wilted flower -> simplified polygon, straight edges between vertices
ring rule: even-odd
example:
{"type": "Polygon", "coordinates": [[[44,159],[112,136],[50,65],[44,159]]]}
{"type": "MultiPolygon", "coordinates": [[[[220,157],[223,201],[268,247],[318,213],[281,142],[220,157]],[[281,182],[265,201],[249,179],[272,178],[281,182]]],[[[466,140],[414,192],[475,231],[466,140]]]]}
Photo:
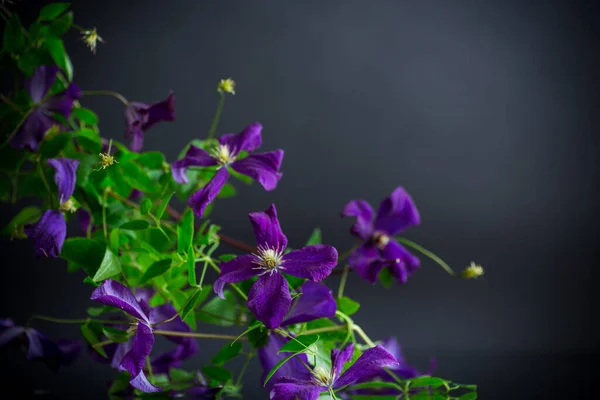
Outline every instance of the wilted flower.
{"type": "Polygon", "coordinates": [[[103,39],[99,36],[97,32],[96,27],[95,27],[91,30],[86,30],[82,31],[82,39],[85,43],[90,49],[93,54],[97,53],[96,52],[97,42],[104,43],[103,39]]]}
{"type": "Polygon", "coordinates": [[[218,280],[214,284],[214,290],[222,298],[224,283],[234,283],[249,279],[255,276],[259,277],[250,290],[248,297],[248,306],[256,318],[265,324],[266,328],[273,329],[279,326],[288,312],[292,301],[287,281],[282,272],[301,278],[309,279],[314,282],[318,282],[328,277],[337,263],[338,254],[336,249],[332,246],[319,244],[312,245],[284,254],[287,244],[287,239],[281,230],[275,206],[271,205],[265,212],[258,212],[250,213],[249,217],[253,227],[258,249],[255,254],[241,255],[230,261],[221,263],[221,272],[218,280]]]}
{"type": "Polygon", "coordinates": [[[460,275],[464,278],[469,279],[477,278],[484,275],[484,268],[480,265],[479,265],[472,261],[470,265],[466,267],[465,268],[460,275]]]}
{"type": "Polygon", "coordinates": [[[36,223],[24,225],[24,230],[25,234],[34,241],[36,255],[56,258],[60,254],[67,232],[66,220],[62,212],[65,208],[71,197],[74,191],[76,179],[76,171],[80,161],[66,158],[60,158],[58,159],[48,159],[47,163],[55,169],[54,180],[58,189],[58,195],[60,206],[60,210],[47,210],[36,223]]]}
{"type": "Polygon", "coordinates": [[[66,340],[51,341],[44,335],[32,328],[26,327],[15,326],[12,320],[8,319],[0,319],[0,347],[12,342],[20,342],[24,344],[27,350],[26,355],[28,360],[33,360],[42,361],[52,370],[56,371],[62,366],[66,366],[72,363],[80,352],[81,346],[78,341],[66,340]]]}
{"type": "Polygon", "coordinates": [[[276,400],[298,399],[303,400],[316,400],[322,392],[332,391],[357,382],[364,377],[368,377],[380,372],[382,368],[398,364],[394,357],[380,345],[376,346],[367,350],[344,372],[344,364],[352,358],[354,345],[350,344],[343,350],[333,349],[331,353],[331,371],[319,366],[310,371],[312,376],[308,379],[300,379],[291,377],[279,378],[277,382],[273,387],[270,394],[270,398],[276,400]]]}
{"type": "Polygon", "coordinates": [[[357,217],[356,223],[352,226],[351,231],[354,235],[360,238],[363,242],[348,258],[348,263],[362,278],[375,283],[382,268],[389,267],[393,276],[401,283],[405,283],[409,275],[420,266],[419,259],[413,255],[396,241],[392,237],[410,227],[420,224],[420,217],[417,209],[411,197],[403,188],[399,187],[381,202],[376,217],[370,205],[365,200],[353,200],[346,205],[342,212],[342,216],[353,216],[357,217]]]}
{"type": "Polygon", "coordinates": [[[222,79],[219,83],[217,89],[220,92],[231,93],[229,94],[235,95],[235,87],[236,83],[230,78],[226,78],[228,79],[222,79]]]}
{"type": "Polygon", "coordinates": [[[155,124],[161,121],[175,121],[175,98],[171,91],[165,100],[149,104],[137,102],[130,102],[126,108],[125,113],[127,124],[127,129],[125,137],[131,139],[130,147],[132,151],[140,152],[143,146],[144,133],[155,124]]]}
{"type": "Polygon", "coordinates": [[[70,116],[74,101],[80,97],[81,93],[78,87],[73,82],[63,92],[50,96],[49,91],[56,79],[59,69],[57,66],[41,66],[36,69],[31,77],[25,80],[25,88],[34,104],[32,109],[10,142],[11,146],[17,148],[28,148],[33,151],[37,151],[39,145],[42,141],[47,131],[60,122],[54,120],[53,113],[60,114],[66,118],[70,116]]]}
{"type": "Polygon", "coordinates": [[[261,131],[263,126],[258,123],[254,123],[246,127],[240,134],[226,134],[218,138],[218,145],[211,153],[192,145],[182,159],[175,161],[172,165],[172,175],[175,181],[182,184],[189,182],[186,174],[187,168],[191,166],[218,166],[218,170],[214,176],[208,183],[189,198],[188,203],[198,217],[202,217],[206,206],[212,202],[226,182],[229,176],[228,167],[239,173],[250,177],[258,181],[266,191],[274,190],[282,175],[279,171],[284,154],[283,149],[259,154],[254,154],[242,159],[236,159],[242,151],[250,152],[260,147],[262,143],[261,131]]]}

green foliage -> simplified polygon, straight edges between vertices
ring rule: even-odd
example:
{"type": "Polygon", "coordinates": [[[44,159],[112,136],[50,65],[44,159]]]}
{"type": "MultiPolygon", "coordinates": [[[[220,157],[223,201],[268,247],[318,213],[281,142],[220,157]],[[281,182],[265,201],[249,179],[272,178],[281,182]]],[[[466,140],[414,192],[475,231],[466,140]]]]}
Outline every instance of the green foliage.
{"type": "Polygon", "coordinates": [[[119,258],[109,249],[107,248],[103,259],[97,271],[92,279],[96,282],[109,278],[121,273],[121,266],[119,258]]]}
{"type": "Polygon", "coordinates": [[[337,310],[349,316],[354,314],[358,311],[360,307],[359,303],[345,296],[336,299],[337,310]]]}
{"type": "Polygon", "coordinates": [[[241,352],[243,348],[243,344],[240,342],[234,342],[236,343],[228,344],[221,348],[217,354],[215,354],[211,360],[212,363],[216,365],[222,365],[226,362],[234,358],[241,352]]]}
{"type": "Polygon", "coordinates": [[[317,244],[321,244],[322,242],[322,236],[321,231],[318,227],[314,229],[306,243],[306,246],[317,244]]]}

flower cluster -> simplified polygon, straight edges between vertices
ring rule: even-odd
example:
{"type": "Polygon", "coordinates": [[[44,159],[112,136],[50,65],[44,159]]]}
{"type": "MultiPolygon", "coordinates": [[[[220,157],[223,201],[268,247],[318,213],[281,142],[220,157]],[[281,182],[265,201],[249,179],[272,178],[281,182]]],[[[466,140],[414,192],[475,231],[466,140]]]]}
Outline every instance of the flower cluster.
{"type": "Polygon", "coordinates": [[[257,153],[263,142],[261,123],[251,123],[238,133],[227,133],[214,138],[227,94],[235,95],[235,83],[230,77],[217,83],[218,108],[206,138],[192,140],[172,164],[158,151],[142,151],[145,133],[156,124],[175,120],[175,95],[171,92],[164,100],[148,104],[127,100],[121,93],[80,89],[73,81],[73,69],[61,38],[68,28],[79,30],[86,45],[95,53],[97,42],[103,42],[96,30],[74,26],[68,3],[46,4],[31,29],[24,28],[14,13],[9,19],[2,50],[13,64],[24,89],[10,98],[2,96],[2,124],[10,128],[0,147],[0,162],[4,168],[2,201],[25,205],[2,232],[31,242],[36,255],[66,260],[69,272],[80,274],[94,304],[78,319],[33,315],[24,326],[15,326],[11,319],[0,319],[0,346],[18,345],[25,350],[28,359],[42,361],[54,370],[74,362],[84,340],[88,356],[115,369],[115,378],[109,389],[110,395],[134,399],[156,391],[167,397],[211,399],[242,396],[245,370],[255,357],[262,370],[263,396],[274,400],[332,398],[447,396],[473,391],[473,387],[431,377],[436,362],[424,374],[407,363],[396,340],[373,341],[355,319],[360,303],[344,294],[346,281],[352,276],[389,287],[390,277],[403,284],[421,263],[406,247],[436,261],[454,277],[477,278],[483,275],[483,267],[473,263],[457,275],[443,260],[414,242],[397,235],[421,222],[413,198],[400,186],[382,201],[376,213],[365,200],[352,200],[343,208],[342,215],[357,218],[350,232],[360,241],[344,253],[322,242],[320,231],[315,230],[305,245],[290,245],[281,227],[275,205],[248,214],[255,238],[255,246],[230,237],[207,217],[217,198],[236,195],[229,177],[248,182],[256,181],[265,191],[274,191],[282,177],[283,149],[257,153]],[[84,106],[89,96],[112,96],[124,105],[127,144],[101,136],[97,114],[84,106]],[[81,340],[51,340],[32,326],[40,321],[80,325],[81,340]],[[210,355],[210,361],[201,366],[189,361],[199,353],[210,355]],[[342,275],[336,296],[332,295],[330,275],[342,275]],[[240,371],[230,369],[228,363],[241,356],[246,360],[240,371]],[[81,232],[72,232],[71,217],[78,218],[81,232]],[[159,337],[167,338],[169,345],[159,353],[159,337]],[[225,344],[217,349],[207,341],[220,340],[225,344]],[[173,197],[187,206],[178,212],[173,197]],[[214,328],[231,328],[231,335],[214,328]],[[227,253],[226,246],[240,254],[227,253]]]}

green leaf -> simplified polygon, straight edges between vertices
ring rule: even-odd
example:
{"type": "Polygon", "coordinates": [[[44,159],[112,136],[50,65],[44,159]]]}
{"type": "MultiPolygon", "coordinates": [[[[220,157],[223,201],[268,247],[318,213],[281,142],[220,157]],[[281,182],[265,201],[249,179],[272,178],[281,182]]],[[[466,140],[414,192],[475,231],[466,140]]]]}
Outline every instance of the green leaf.
{"type": "Polygon", "coordinates": [[[236,306],[235,297],[230,291],[225,291],[224,294],[226,298],[225,300],[218,297],[213,298],[196,313],[196,319],[197,319],[210,324],[227,327],[234,325],[236,320],[236,306]]]}
{"type": "Polygon", "coordinates": [[[143,166],[152,169],[161,169],[165,161],[164,155],[160,152],[153,151],[155,152],[146,152],[139,155],[136,159],[137,162],[143,166]]]}
{"type": "Polygon", "coordinates": [[[63,15],[51,23],[48,28],[48,31],[51,36],[59,37],[63,35],[68,31],[71,26],[73,22],[73,12],[70,12],[63,15]]]}
{"type": "Polygon", "coordinates": [[[360,307],[359,303],[345,296],[336,299],[337,309],[337,310],[349,316],[354,314],[358,311],[360,307]]]}
{"type": "Polygon", "coordinates": [[[121,273],[121,266],[119,258],[112,252],[107,248],[103,259],[96,273],[93,278],[96,283],[105,279],[121,273]]]}
{"type": "Polygon", "coordinates": [[[175,193],[176,192],[173,192],[165,198],[164,199],[158,207],[156,213],[156,218],[160,220],[164,214],[165,211],[172,197],[175,193]]]}
{"type": "Polygon", "coordinates": [[[24,49],[25,45],[25,37],[23,33],[23,28],[18,16],[17,17],[17,13],[12,13],[12,14],[6,25],[4,30],[3,43],[3,50],[7,53],[17,53],[24,49]]]}
{"type": "Polygon", "coordinates": [[[225,383],[232,379],[232,375],[230,371],[222,367],[216,366],[206,366],[201,369],[202,373],[208,378],[216,381],[221,383],[225,383]]]}
{"type": "Polygon", "coordinates": [[[142,284],[146,282],[155,277],[159,276],[168,271],[172,264],[172,259],[164,259],[159,261],[154,262],[146,271],[142,277],[138,284],[142,284]]]}
{"type": "Polygon", "coordinates": [[[147,221],[143,220],[132,220],[125,223],[119,227],[122,230],[129,230],[136,231],[148,229],[150,225],[147,221]]]}
{"type": "Polygon", "coordinates": [[[266,377],[263,383],[263,386],[266,386],[267,383],[271,378],[277,371],[279,369],[288,361],[294,357],[301,353],[300,351],[300,353],[296,353],[292,354],[278,362],[271,370],[266,377]]]}
{"type": "Polygon", "coordinates": [[[68,3],[53,3],[43,7],[40,12],[39,17],[40,20],[53,20],[59,16],[69,8],[70,4],[68,3]]]}
{"type": "Polygon", "coordinates": [[[129,162],[124,162],[118,165],[120,170],[121,170],[126,181],[134,188],[141,190],[142,192],[155,193],[157,188],[157,187],[149,176],[147,171],[143,169],[136,163],[132,161],[127,161],[129,162]]]}
{"type": "Polygon", "coordinates": [[[184,369],[176,368],[170,368],[169,373],[170,376],[172,380],[180,382],[183,382],[195,379],[195,373],[184,369]]]}
{"type": "Polygon", "coordinates": [[[64,150],[67,145],[72,137],[72,132],[65,132],[61,133],[49,138],[45,138],[40,147],[40,153],[43,158],[53,158],[57,156],[60,152],[64,150]]]}
{"type": "Polygon", "coordinates": [[[391,272],[390,268],[383,268],[380,273],[379,276],[379,280],[382,285],[383,286],[387,289],[391,288],[392,284],[393,284],[394,278],[391,272]]]}
{"type": "Polygon", "coordinates": [[[211,363],[218,365],[222,365],[226,362],[234,358],[241,352],[243,348],[243,344],[240,342],[236,342],[234,343],[228,344],[223,347],[219,350],[217,354],[215,354],[211,360],[211,363]]]}
{"type": "Polygon", "coordinates": [[[210,293],[210,289],[206,287],[204,289],[196,288],[195,290],[186,302],[186,303],[181,312],[181,319],[185,319],[190,312],[191,312],[200,304],[207,298],[210,293]]]}
{"type": "Polygon", "coordinates": [[[44,41],[43,45],[45,49],[49,52],[55,62],[65,73],[67,77],[68,81],[72,81],[73,75],[73,67],[70,59],[65,49],[63,41],[60,39],[51,37],[47,37],[44,41]]]}
{"type": "Polygon", "coordinates": [[[379,381],[371,381],[373,382],[368,382],[356,384],[349,387],[348,390],[349,391],[364,389],[390,388],[394,388],[402,392],[404,389],[396,383],[391,382],[379,381]]]}
{"type": "Polygon", "coordinates": [[[99,307],[88,307],[87,312],[88,315],[92,317],[97,317],[107,312],[110,312],[118,310],[117,309],[113,307],[107,306],[103,306],[99,307]]]}
{"type": "Polygon", "coordinates": [[[98,118],[95,112],[87,108],[81,107],[77,108],[74,108],[72,111],[73,115],[79,119],[81,121],[89,125],[97,125],[98,123],[98,118]]]}
{"type": "MultiPolygon", "coordinates": [[[[100,342],[101,332],[102,332],[101,327],[99,324],[91,322],[92,321],[87,321],[85,324],[81,325],[81,331],[83,336],[88,343],[92,346],[100,342]]],[[[108,357],[103,347],[92,347],[93,349],[105,358],[109,358],[108,357]]]]}
{"type": "Polygon", "coordinates": [[[237,255],[235,254],[221,254],[223,255],[219,255],[218,258],[219,260],[225,262],[230,261],[233,259],[237,258],[237,255]]]}
{"type": "Polygon", "coordinates": [[[143,215],[148,215],[152,207],[152,202],[150,199],[146,198],[144,198],[140,204],[140,213],[143,215]]]}
{"type": "Polygon", "coordinates": [[[103,332],[107,339],[111,340],[114,342],[120,343],[124,343],[128,341],[129,340],[129,336],[127,332],[110,327],[103,327],[103,332]]]}
{"type": "Polygon", "coordinates": [[[22,209],[7,225],[4,229],[3,233],[8,235],[12,235],[18,227],[22,226],[25,224],[34,222],[38,220],[42,213],[38,207],[32,206],[27,206],[22,209]]]}
{"type": "Polygon", "coordinates": [[[222,188],[218,194],[218,198],[227,198],[234,197],[236,194],[236,190],[234,186],[231,183],[227,182],[222,188]]]}
{"type": "MultiPolygon", "coordinates": [[[[82,283],[91,285],[95,287],[101,286],[100,285],[100,284],[96,282],[94,282],[90,276],[86,276],[82,282],[82,283]]],[[[73,271],[78,269],[76,268],[73,271]]],[[[70,272],[71,272],[70,268],[69,271],[70,272]]]]}
{"type": "Polygon", "coordinates": [[[190,246],[188,250],[186,262],[188,270],[188,282],[190,286],[194,287],[198,286],[196,276],[196,272],[195,267],[196,263],[195,258],[194,251],[192,246],[190,246]]]}
{"type": "MultiPolygon", "coordinates": [[[[130,387],[130,376],[128,372],[122,372],[115,378],[108,390],[109,395],[120,393],[123,392],[130,387]]],[[[110,396],[108,400],[121,400],[121,397],[114,396],[110,396]]]]}
{"type": "Polygon", "coordinates": [[[316,227],[313,231],[306,243],[306,246],[317,244],[321,244],[322,242],[322,237],[320,228],[316,227]]]}
{"type": "Polygon", "coordinates": [[[178,253],[185,253],[192,246],[192,242],[194,233],[194,217],[193,210],[188,208],[184,213],[179,224],[178,223],[177,230],[178,240],[177,249],[178,253]]]}
{"type": "Polygon", "coordinates": [[[301,353],[311,349],[308,348],[318,342],[320,337],[318,334],[311,334],[307,335],[301,335],[289,341],[282,346],[278,353],[287,352],[301,353]]]}
{"type": "Polygon", "coordinates": [[[435,377],[425,375],[418,377],[409,380],[411,387],[431,387],[436,388],[441,386],[447,383],[447,381],[443,379],[435,377]]]}
{"type": "Polygon", "coordinates": [[[84,128],[76,132],[77,142],[85,149],[96,155],[102,151],[102,143],[101,138],[98,133],[93,130],[88,128],[84,128]]]}
{"type": "Polygon", "coordinates": [[[114,228],[110,233],[109,238],[109,242],[110,246],[113,251],[118,252],[120,245],[120,233],[119,228],[114,228]]]}
{"type": "Polygon", "coordinates": [[[473,400],[477,399],[477,393],[473,392],[468,392],[470,393],[466,393],[458,397],[457,400],[473,400]]]}
{"type": "Polygon", "coordinates": [[[85,238],[68,238],[64,242],[60,257],[83,267],[90,276],[94,275],[98,269],[103,259],[104,253],[104,247],[96,241],[85,238]]]}

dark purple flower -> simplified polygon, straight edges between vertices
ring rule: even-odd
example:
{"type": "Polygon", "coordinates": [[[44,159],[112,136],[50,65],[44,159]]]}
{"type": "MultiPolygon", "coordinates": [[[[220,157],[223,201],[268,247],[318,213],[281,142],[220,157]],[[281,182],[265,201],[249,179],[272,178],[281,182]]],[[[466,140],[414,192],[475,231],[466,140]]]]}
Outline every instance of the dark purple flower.
{"type": "Polygon", "coordinates": [[[353,252],[348,258],[348,263],[362,278],[375,283],[382,269],[386,267],[390,268],[392,274],[398,282],[405,283],[409,275],[421,265],[418,259],[391,237],[410,227],[420,224],[420,217],[417,209],[411,197],[402,187],[399,187],[381,202],[376,217],[370,205],[365,200],[353,200],[346,205],[342,212],[342,216],[353,216],[357,217],[356,223],[351,227],[351,232],[363,241],[362,245],[353,252]]]}
{"type": "Polygon", "coordinates": [[[52,96],[48,96],[49,91],[53,84],[59,72],[59,68],[55,66],[41,66],[36,69],[31,77],[25,80],[25,87],[33,103],[33,109],[29,114],[13,138],[10,143],[12,147],[19,148],[28,148],[33,151],[37,151],[39,145],[42,141],[47,131],[58,122],[53,117],[53,113],[57,113],[62,115],[67,119],[70,115],[74,101],[80,97],[81,93],[78,87],[72,82],[64,92],[52,96]]]}
{"type": "MultiPolygon", "coordinates": [[[[125,286],[113,280],[105,280],[92,294],[91,299],[120,309],[137,320],[134,324],[135,335],[127,342],[105,349],[111,360],[111,365],[115,368],[128,371],[132,378],[130,382],[132,386],[145,392],[155,392],[161,390],[148,381],[143,371],[147,358],[150,354],[154,343],[153,325],[160,324],[160,329],[164,330],[184,332],[191,332],[190,327],[178,316],[168,322],[162,322],[174,317],[177,313],[173,306],[166,304],[155,307],[150,307],[148,302],[152,294],[151,290],[138,289],[136,296],[125,286]]],[[[167,371],[169,367],[179,366],[182,360],[194,354],[198,350],[194,339],[175,336],[167,336],[171,341],[175,342],[178,346],[173,353],[159,356],[152,361],[152,366],[167,371]]]]}
{"type": "Polygon", "coordinates": [[[255,276],[259,277],[250,290],[248,298],[248,306],[256,318],[264,323],[267,328],[273,329],[279,326],[288,312],[292,301],[286,279],[280,272],[317,282],[321,281],[330,275],[337,262],[338,254],[334,247],[327,245],[312,245],[284,254],[287,244],[287,239],[281,230],[275,206],[271,205],[265,212],[258,212],[250,213],[249,217],[253,227],[258,249],[256,254],[241,255],[230,261],[221,263],[221,275],[214,285],[215,292],[222,298],[224,283],[234,283],[249,279],[255,276]]]}
{"type": "Polygon", "coordinates": [[[343,350],[333,349],[331,353],[331,370],[327,370],[319,366],[310,371],[312,376],[308,379],[301,379],[288,377],[279,379],[272,389],[269,397],[274,400],[316,400],[322,392],[336,390],[352,384],[367,376],[371,376],[378,372],[384,367],[395,365],[397,362],[393,356],[381,346],[376,346],[367,350],[344,372],[344,364],[352,358],[354,345],[350,344],[343,350]]]}
{"type": "Polygon", "coordinates": [[[55,169],[54,181],[56,182],[60,206],[60,210],[47,210],[36,223],[24,225],[25,234],[34,241],[36,256],[43,256],[55,258],[59,256],[66,236],[67,230],[66,221],[62,211],[72,211],[72,205],[70,199],[74,191],[76,178],[76,170],[80,161],[66,158],[60,158],[58,159],[48,159],[47,163],[55,169]]]}
{"type": "Polygon", "coordinates": [[[182,159],[175,161],[172,165],[172,175],[175,181],[182,184],[189,182],[186,174],[187,168],[191,166],[218,166],[217,171],[211,181],[189,198],[188,203],[198,217],[202,217],[206,206],[212,202],[228,179],[229,167],[238,173],[248,176],[259,182],[266,191],[274,190],[282,175],[279,171],[284,154],[283,150],[250,155],[245,158],[236,160],[241,151],[251,152],[261,146],[262,142],[261,131],[263,126],[257,122],[246,127],[240,134],[226,134],[218,138],[218,146],[211,153],[192,145],[182,159]]]}
{"type": "Polygon", "coordinates": [[[0,347],[12,342],[22,343],[26,345],[27,351],[26,356],[28,360],[42,361],[52,370],[56,371],[62,366],[70,365],[75,359],[80,352],[81,346],[78,341],[68,340],[51,341],[44,335],[32,328],[15,326],[12,320],[8,319],[0,319],[0,347]]]}
{"type": "MultiPolygon", "coordinates": [[[[336,310],[336,304],[331,291],[327,286],[309,281],[307,281],[300,288],[301,295],[295,303],[286,317],[281,324],[282,327],[298,323],[306,322],[321,318],[334,317],[336,310]]],[[[273,331],[269,331],[267,342],[264,347],[258,349],[258,355],[263,371],[261,382],[264,382],[268,374],[275,365],[291,353],[282,353],[278,354],[279,349],[290,339],[284,337],[273,331]]],[[[267,389],[271,388],[278,377],[291,376],[301,379],[309,379],[309,373],[297,358],[293,358],[284,364],[271,378],[266,385],[267,389]]],[[[308,362],[304,353],[298,356],[306,363],[308,362]]]]}
{"type": "Polygon", "coordinates": [[[129,103],[126,108],[125,113],[127,124],[126,138],[131,139],[130,148],[134,151],[138,152],[142,150],[143,145],[144,133],[155,124],[161,121],[175,121],[175,98],[171,91],[165,100],[149,104],[134,102],[129,103]]]}

